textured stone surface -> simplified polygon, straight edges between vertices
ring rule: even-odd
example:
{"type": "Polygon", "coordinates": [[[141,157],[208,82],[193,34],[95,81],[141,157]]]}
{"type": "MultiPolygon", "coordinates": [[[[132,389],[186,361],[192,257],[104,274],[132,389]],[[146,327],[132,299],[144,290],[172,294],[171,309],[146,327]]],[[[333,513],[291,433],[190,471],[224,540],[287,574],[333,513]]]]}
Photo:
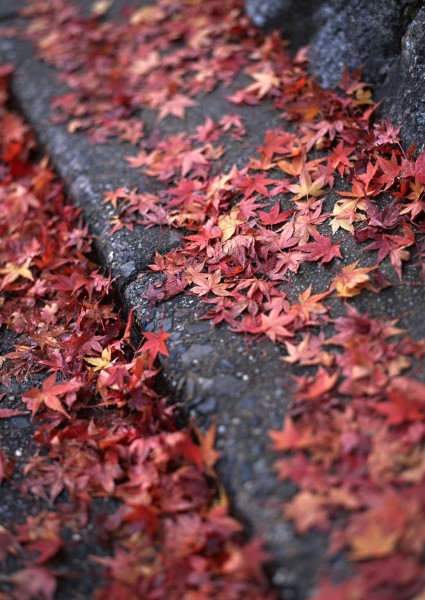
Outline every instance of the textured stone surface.
{"type": "Polygon", "coordinates": [[[315,0],[311,2],[307,0],[246,0],[246,9],[254,24],[267,29],[279,27],[292,42],[295,49],[307,43],[310,47],[311,70],[323,87],[336,87],[346,65],[351,71],[360,67],[364,68],[364,79],[373,85],[377,96],[383,103],[381,114],[387,114],[397,124],[402,125],[402,137],[407,146],[415,143],[421,151],[425,146],[425,107],[424,103],[425,79],[425,22],[423,0],[315,0]]]}
{"type": "Polygon", "coordinates": [[[391,69],[385,85],[380,92],[380,96],[389,98],[387,105],[387,111],[391,119],[403,126],[403,136],[405,143],[409,146],[416,143],[419,150],[423,150],[425,146],[425,6],[419,12],[410,25],[403,39],[401,55],[391,69]]]}
{"type": "Polygon", "coordinates": [[[322,0],[246,0],[246,10],[253,23],[259,27],[267,29],[274,29],[279,28],[283,30],[285,34],[297,47],[309,43],[314,32],[320,28],[326,21],[329,11],[329,6],[322,0]]]}
{"type": "Polygon", "coordinates": [[[16,16],[19,10],[24,4],[24,0],[0,0],[0,25],[1,21],[5,21],[16,16]]]}
{"type": "Polygon", "coordinates": [[[323,87],[336,87],[345,66],[352,71],[364,64],[364,79],[378,85],[383,82],[387,73],[398,56],[400,51],[401,27],[400,1],[396,0],[357,0],[347,1],[336,0],[326,4],[327,14],[326,21],[312,38],[313,43],[310,54],[312,62],[312,68],[323,87]]]}

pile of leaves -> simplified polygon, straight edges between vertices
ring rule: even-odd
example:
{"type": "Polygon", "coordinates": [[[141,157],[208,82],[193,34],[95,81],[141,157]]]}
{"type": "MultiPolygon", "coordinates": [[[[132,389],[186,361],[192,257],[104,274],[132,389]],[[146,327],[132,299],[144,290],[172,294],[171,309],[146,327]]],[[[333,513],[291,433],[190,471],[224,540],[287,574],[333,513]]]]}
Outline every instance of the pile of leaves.
{"type": "MultiPolygon", "coordinates": [[[[399,328],[395,317],[376,319],[358,311],[356,301],[366,295],[391,293],[392,289],[422,284],[424,273],[425,154],[401,148],[397,129],[386,120],[374,121],[375,105],[359,74],[344,73],[337,91],[322,90],[310,76],[304,50],[291,59],[279,35],[262,35],[247,20],[238,1],[159,0],[153,5],[132,10],[118,23],[103,18],[110,2],[95,2],[93,15],[83,18],[76,7],[61,0],[37,0],[25,11],[30,20],[28,35],[37,46],[42,59],[55,66],[69,91],[53,101],[54,120],[67,124],[69,132],[84,131],[97,144],[113,137],[138,147],[126,160],[150,179],[150,191],[122,187],[104,196],[116,211],[110,231],[141,225],[185,228],[181,247],[162,255],[156,254],[151,269],[163,275],[162,281],[150,287],[144,299],[158,303],[185,291],[203,300],[200,316],[256,339],[265,337],[282,347],[282,360],[308,370],[296,377],[292,403],[281,431],[270,432],[274,449],[283,454],[276,466],[280,477],[297,483],[298,491],[283,509],[301,535],[314,527],[330,533],[330,556],[344,551],[357,566],[351,579],[338,584],[323,578],[314,599],[418,600],[424,596],[425,385],[422,381],[425,343],[399,328]],[[276,127],[267,131],[254,157],[222,169],[226,141],[243,142],[247,127],[236,107],[248,104],[254,110],[267,102],[276,110],[276,127]],[[188,112],[219,86],[233,86],[228,90],[229,113],[216,120],[209,116],[193,133],[147,133],[138,113],[143,108],[150,122],[186,118],[188,112]],[[318,268],[326,285],[319,291],[309,285],[295,298],[291,293],[291,281],[318,268]]],[[[115,387],[115,352],[109,344],[84,349],[83,355],[96,356],[97,390],[107,404],[124,402],[115,387]]],[[[20,271],[3,272],[11,284],[30,286],[30,256],[19,264],[20,271]]],[[[82,392],[70,388],[62,413],[55,416],[63,422],[82,392]]],[[[64,359],[70,386],[76,385],[73,357],[64,359]]],[[[42,346],[54,367],[59,359],[49,343],[42,346]]],[[[68,293],[79,295],[80,278],[76,276],[68,293]]],[[[35,391],[29,405],[35,413],[41,404],[35,391]]],[[[130,400],[130,406],[141,411],[140,400],[130,400]]],[[[97,278],[93,288],[107,285],[97,278]]]]}
{"type": "Polygon", "coordinates": [[[8,107],[8,80],[13,68],[5,64],[0,70],[0,230],[2,250],[0,272],[1,326],[19,336],[13,351],[2,357],[2,385],[8,387],[16,380],[23,383],[36,372],[45,378],[41,386],[28,388],[22,396],[22,409],[0,407],[0,420],[27,414],[33,416],[35,452],[19,461],[0,450],[0,481],[5,485],[19,485],[21,493],[33,497],[33,509],[8,528],[0,524],[0,560],[3,564],[0,582],[8,593],[0,593],[3,600],[54,599],[58,577],[75,577],[61,560],[61,552],[72,535],[74,549],[93,515],[91,508],[97,498],[110,508],[97,525],[97,534],[105,553],[90,559],[105,568],[104,582],[94,594],[96,600],[156,599],[271,598],[262,568],[267,556],[258,540],[244,543],[242,525],[229,515],[227,500],[216,479],[213,467],[219,455],[214,449],[214,426],[204,436],[194,427],[177,429],[175,409],[154,390],[158,371],[154,363],[158,353],[167,355],[166,333],[147,333],[138,350],[130,343],[130,322],[122,323],[111,297],[111,279],[104,276],[90,259],[91,239],[77,209],[65,201],[63,186],[44,157],[38,159],[33,135],[17,113],[8,107]],[[15,570],[6,570],[12,558],[15,570]]]}

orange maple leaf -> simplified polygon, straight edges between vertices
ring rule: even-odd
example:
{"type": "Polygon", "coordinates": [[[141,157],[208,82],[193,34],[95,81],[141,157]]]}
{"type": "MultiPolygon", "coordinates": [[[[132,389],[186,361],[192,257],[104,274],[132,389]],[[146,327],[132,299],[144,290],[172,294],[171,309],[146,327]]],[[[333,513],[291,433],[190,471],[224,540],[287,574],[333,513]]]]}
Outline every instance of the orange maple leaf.
{"type": "Polygon", "coordinates": [[[293,419],[290,416],[285,417],[284,426],[282,431],[277,431],[269,430],[268,433],[273,442],[272,449],[279,451],[285,451],[298,448],[307,448],[312,444],[314,437],[310,428],[301,427],[297,428],[294,423],[293,419]]]}
{"type": "Polygon", "coordinates": [[[369,272],[377,268],[376,266],[360,268],[357,268],[359,260],[344,267],[339,275],[331,280],[330,291],[336,290],[338,297],[347,298],[353,297],[359,295],[364,288],[372,286],[368,285],[370,279],[369,272]]]}
{"type": "Polygon", "coordinates": [[[361,534],[351,536],[350,543],[352,550],[350,554],[351,559],[356,561],[374,558],[381,558],[392,554],[400,537],[400,532],[388,530],[388,524],[386,527],[381,521],[373,519],[369,521],[366,528],[361,534]]]}

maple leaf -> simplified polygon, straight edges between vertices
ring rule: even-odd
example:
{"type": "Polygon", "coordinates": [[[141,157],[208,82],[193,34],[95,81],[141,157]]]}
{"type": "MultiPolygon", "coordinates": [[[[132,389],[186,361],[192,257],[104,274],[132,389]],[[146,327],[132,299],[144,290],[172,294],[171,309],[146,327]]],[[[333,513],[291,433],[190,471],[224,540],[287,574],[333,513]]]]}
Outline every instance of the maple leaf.
{"type": "Polygon", "coordinates": [[[372,185],[372,180],[374,180],[379,166],[377,162],[374,165],[371,161],[367,163],[366,172],[357,174],[357,181],[362,183],[363,191],[364,195],[372,195],[376,194],[378,190],[375,187],[375,185],[372,185]]]}
{"type": "Polygon", "coordinates": [[[292,501],[285,503],[284,510],[285,517],[293,521],[297,532],[304,533],[313,527],[323,530],[329,529],[329,522],[327,512],[324,506],[324,502],[322,497],[309,491],[298,492],[292,501]]]}
{"type": "Polygon", "coordinates": [[[182,162],[181,172],[184,178],[194,167],[205,166],[209,165],[209,161],[207,159],[205,154],[207,147],[206,146],[199,148],[195,148],[181,154],[182,162]]]}
{"type": "Polygon", "coordinates": [[[340,275],[337,276],[331,280],[330,290],[336,290],[338,297],[347,298],[353,297],[359,295],[364,288],[367,287],[370,280],[368,273],[377,268],[376,266],[370,267],[361,267],[357,268],[359,261],[357,261],[342,268],[340,275]]]}
{"type": "Polygon", "coordinates": [[[200,445],[200,456],[202,461],[201,465],[210,476],[215,478],[216,474],[213,468],[219,458],[222,455],[214,448],[216,439],[217,426],[214,421],[203,435],[200,429],[193,424],[193,427],[200,445]]]}
{"type": "Polygon", "coordinates": [[[250,77],[251,77],[256,81],[245,89],[245,92],[249,94],[253,93],[260,99],[269,94],[272,90],[280,85],[280,79],[278,78],[273,70],[269,69],[261,72],[250,73],[250,77]]]}
{"type": "Polygon", "coordinates": [[[269,212],[263,211],[259,211],[258,215],[262,224],[270,226],[279,224],[287,221],[289,217],[294,213],[293,209],[281,212],[280,209],[280,203],[276,202],[269,212]]]}
{"type": "Polygon", "coordinates": [[[220,132],[217,125],[216,125],[211,117],[207,116],[204,124],[196,127],[196,134],[193,138],[200,142],[205,143],[216,141],[220,136],[220,132]]]}
{"type": "Polygon", "coordinates": [[[293,184],[288,186],[288,188],[294,195],[292,199],[294,201],[299,200],[305,197],[313,196],[314,197],[318,197],[324,194],[326,192],[322,189],[324,184],[324,177],[322,176],[318,177],[315,181],[312,181],[310,174],[306,169],[303,169],[299,177],[299,184],[293,184]]]}
{"type": "Polygon", "coordinates": [[[403,175],[406,177],[412,177],[416,179],[420,184],[425,185],[425,149],[419,156],[414,163],[406,159],[402,160],[403,175]]]}
{"type": "Polygon", "coordinates": [[[370,519],[364,531],[360,534],[350,536],[350,545],[352,549],[349,557],[353,560],[363,560],[373,558],[381,558],[392,554],[400,537],[400,532],[396,530],[392,530],[387,525],[383,525],[378,519],[370,519]]]}
{"type": "MultiPolygon", "coordinates": [[[[238,265],[245,266],[247,261],[248,256],[252,254],[255,239],[253,236],[245,234],[247,235],[239,235],[235,236],[228,240],[223,244],[223,252],[227,255],[232,256],[237,264],[238,265]]],[[[238,274],[235,268],[233,271],[234,274],[238,274]]]]}
{"type": "Polygon", "coordinates": [[[217,224],[222,232],[222,237],[221,235],[222,243],[232,237],[238,226],[239,225],[243,224],[244,221],[240,218],[240,210],[238,206],[232,208],[229,214],[221,215],[218,219],[217,224]]]}
{"type": "Polygon", "coordinates": [[[149,366],[152,367],[158,355],[169,356],[169,352],[165,342],[168,338],[170,334],[166,332],[161,329],[157,333],[143,332],[143,336],[147,339],[140,348],[139,352],[147,352],[149,356],[149,366]]]}
{"type": "Polygon", "coordinates": [[[245,133],[245,128],[242,121],[243,117],[239,114],[232,114],[230,115],[225,115],[221,118],[219,123],[225,133],[226,132],[231,131],[233,136],[237,139],[241,139],[245,133]]]}
{"type": "Polygon", "coordinates": [[[0,419],[5,418],[9,418],[22,415],[27,415],[28,413],[29,412],[17,409],[0,409],[0,419]]]}
{"type": "Polygon", "coordinates": [[[326,313],[328,309],[321,301],[330,293],[326,292],[321,294],[312,294],[312,285],[309,285],[298,297],[298,304],[292,304],[290,308],[290,312],[297,316],[302,316],[303,320],[308,321],[310,320],[312,315],[321,315],[326,313]]]}
{"type": "Polygon", "coordinates": [[[292,323],[294,319],[294,316],[290,314],[285,314],[281,312],[281,307],[277,306],[278,307],[273,307],[269,314],[261,313],[261,324],[258,330],[264,333],[274,342],[293,336],[293,332],[289,331],[286,326],[292,323]]]}
{"type": "Polygon", "coordinates": [[[94,367],[93,371],[96,372],[108,367],[112,365],[114,361],[111,361],[111,347],[107,347],[103,349],[100,357],[84,357],[85,361],[94,367]]]}
{"type": "Polygon", "coordinates": [[[394,183],[396,179],[399,175],[401,171],[402,167],[398,160],[398,158],[394,152],[393,152],[389,161],[380,156],[377,157],[378,164],[383,174],[376,179],[380,183],[385,184],[384,190],[388,190],[394,183]]]}
{"type": "Polygon", "coordinates": [[[352,162],[350,161],[350,157],[353,153],[356,147],[347,145],[342,141],[340,141],[330,154],[328,160],[330,165],[334,170],[336,169],[342,177],[352,166],[352,162]]]}
{"type": "Polygon", "coordinates": [[[324,368],[320,367],[317,373],[314,377],[308,378],[303,377],[297,378],[299,383],[298,388],[294,396],[297,398],[307,400],[316,400],[320,398],[335,387],[338,379],[338,372],[331,374],[326,370],[324,368]]]}
{"type": "Polygon", "coordinates": [[[369,219],[369,225],[372,226],[381,227],[384,229],[391,229],[399,223],[400,219],[400,205],[397,199],[384,208],[383,211],[379,211],[370,201],[369,198],[366,198],[367,215],[369,219]]]}
{"type": "Polygon", "coordinates": [[[308,448],[312,443],[314,439],[311,428],[304,425],[298,428],[295,425],[294,421],[290,416],[286,416],[284,422],[284,426],[282,431],[277,431],[269,430],[268,434],[273,441],[272,448],[277,451],[287,451],[287,450],[308,448]]]}
{"type": "MultiPolygon", "coordinates": [[[[117,204],[120,199],[126,199],[129,195],[129,190],[125,187],[121,187],[112,191],[104,192],[104,199],[102,200],[102,204],[111,203],[115,211],[117,208],[117,204]]],[[[132,190],[135,191],[137,190],[132,190]]]]}
{"type": "Polygon", "coordinates": [[[390,425],[399,425],[404,422],[420,420],[423,416],[424,407],[423,403],[413,401],[400,391],[396,390],[390,390],[385,403],[379,403],[374,405],[373,409],[387,417],[387,423],[390,425]]]}
{"type": "Polygon", "coordinates": [[[2,576],[2,580],[7,582],[15,586],[14,595],[16,599],[22,599],[39,598],[43,600],[53,600],[56,592],[57,584],[55,576],[46,568],[37,566],[33,566],[16,571],[10,575],[2,576]]]}
{"type": "Polygon", "coordinates": [[[212,293],[218,296],[231,296],[231,292],[229,290],[229,284],[225,283],[220,283],[222,276],[221,270],[217,270],[212,273],[204,273],[194,274],[191,281],[197,285],[191,287],[192,292],[199,296],[203,296],[212,293]]]}
{"type": "Polygon", "coordinates": [[[350,232],[354,231],[354,223],[365,220],[366,216],[358,211],[363,208],[365,204],[363,200],[357,200],[345,199],[336,202],[333,209],[334,218],[330,222],[332,229],[332,233],[335,233],[340,228],[350,232]]]}
{"type": "Polygon", "coordinates": [[[285,344],[288,355],[281,358],[282,360],[291,364],[310,365],[321,365],[329,368],[334,363],[334,359],[333,355],[321,349],[321,345],[323,342],[323,336],[316,338],[312,338],[308,332],[298,345],[285,341],[285,344]]]}
{"type": "Polygon", "coordinates": [[[403,229],[405,235],[375,234],[369,236],[376,240],[366,247],[367,250],[378,250],[378,263],[382,262],[387,255],[390,255],[390,260],[392,265],[396,271],[401,282],[402,276],[401,270],[402,268],[402,261],[406,261],[410,258],[410,254],[405,248],[412,245],[415,240],[414,234],[409,226],[405,225],[403,229]]]}
{"type": "Polygon", "coordinates": [[[306,253],[306,260],[311,261],[320,261],[320,265],[331,261],[335,258],[342,258],[339,244],[333,244],[331,238],[328,236],[323,236],[317,232],[313,232],[312,234],[315,240],[314,242],[310,242],[297,248],[299,250],[306,253]]]}
{"type": "Polygon", "coordinates": [[[241,190],[245,190],[245,198],[249,198],[252,194],[256,192],[265,196],[268,197],[271,195],[266,186],[275,183],[280,183],[273,179],[267,178],[267,176],[261,173],[252,176],[247,175],[235,182],[235,187],[241,190]]]}
{"type": "Polygon", "coordinates": [[[179,93],[176,93],[171,99],[162,103],[159,112],[158,117],[158,121],[161,121],[170,114],[180,119],[184,119],[185,115],[185,109],[191,107],[198,105],[198,103],[190,98],[179,93]]]}
{"type": "Polygon", "coordinates": [[[49,408],[62,414],[68,418],[70,418],[59,397],[64,395],[73,394],[82,387],[82,383],[75,381],[71,381],[64,383],[56,383],[56,376],[54,373],[44,381],[41,390],[37,388],[33,388],[26,392],[22,397],[23,401],[25,402],[32,412],[32,417],[44,407],[49,408]]]}
{"type": "Polygon", "coordinates": [[[0,268],[0,274],[5,275],[2,281],[0,286],[0,290],[6,288],[9,284],[14,282],[21,277],[33,281],[34,278],[30,269],[29,268],[31,264],[31,258],[27,258],[23,264],[19,265],[20,264],[7,263],[5,267],[0,268]]]}
{"type": "Polygon", "coordinates": [[[279,129],[275,129],[266,131],[264,145],[259,147],[258,151],[263,153],[266,158],[270,160],[274,154],[294,156],[300,152],[302,147],[301,144],[294,135],[279,129]]]}
{"type": "Polygon", "coordinates": [[[302,172],[305,165],[305,157],[301,154],[294,157],[292,161],[282,160],[278,161],[277,164],[281,170],[290,175],[295,176],[299,176],[302,172]]]}

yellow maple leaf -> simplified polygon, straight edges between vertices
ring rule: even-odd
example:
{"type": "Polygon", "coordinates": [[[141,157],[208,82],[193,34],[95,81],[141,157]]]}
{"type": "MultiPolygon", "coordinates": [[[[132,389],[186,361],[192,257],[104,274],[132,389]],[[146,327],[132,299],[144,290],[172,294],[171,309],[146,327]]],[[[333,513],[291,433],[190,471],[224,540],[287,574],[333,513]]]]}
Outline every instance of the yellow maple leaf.
{"type": "Polygon", "coordinates": [[[358,212],[358,209],[365,210],[366,207],[363,199],[344,199],[336,202],[333,209],[334,218],[330,222],[332,228],[332,232],[335,233],[340,228],[341,228],[351,233],[354,229],[354,223],[360,221],[365,220],[366,216],[362,213],[358,212]]]}
{"type": "Polygon", "coordinates": [[[0,286],[0,289],[4,289],[7,285],[14,282],[20,277],[22,277],[32,281],[35,280],[29,268],[32,259],[28,258],[22,265],[18,265],[11,263],[7,263],[6,266],[0,269],[0,274],[5,276],[0,286]]]}
{"type": "Polygon", "coordinates": [[[99,371],[112,365],[114,361],[111,361],[111,350],[109,346],[102,351],[101,357],[84,357],[84,360],[94,367],[93,372],[99,371]]]}
{"type": "Polygon", "coordinates": [[[165,18],[166,14],[165,10],[160,7],[152,6],[143,6],[133,12],[130,18],[130,25],[138,25],[141,23],[154,23],[161,20],[161,19],[165,18]]]}
{"type": "Polygon", "coordinates": [[[242,224],[244,221],[239,218],[240,209],[237,206],[233,207],[229,214],[219,217],[218,222],[218,226],[222,232],[222,242],[228,240],[234,233],[238,225],[242,224]]]}
{"type": "Polygon", "coordinates": [[[322,176],[318,177],[315,181],[312,181],[310,174],[307,169],[303,169],[300,175],[299,180],[299,184],[295,184],[288,186],[290,191],[296,195],[291,199],[295,201],[302,198],[311,196],[318,197],[324,194],[325,192],[322,188],[324,184],[324,177],[322,176]]]}
{"type": "Polygon", "coordinates": [[[91,11],[95,16],[101,16],[105,14],[113,4],[113,0],[97,0],[92,4],[91,11]]]}

